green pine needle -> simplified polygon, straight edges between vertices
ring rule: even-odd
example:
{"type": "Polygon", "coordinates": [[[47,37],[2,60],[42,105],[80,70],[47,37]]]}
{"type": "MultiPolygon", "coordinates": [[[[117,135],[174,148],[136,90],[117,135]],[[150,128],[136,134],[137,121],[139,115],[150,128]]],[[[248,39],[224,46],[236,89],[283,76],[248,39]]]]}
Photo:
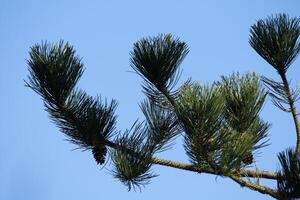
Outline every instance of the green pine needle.
{"type": "Polygon", "coordinates": [[[145,122],[147,126],[147,143],[152,145],[155,152],[160,152],[166,150],[170,147],[171,143],[175,138],[181,132],[177,118],[174,112],[169,111],[159,106],[154,102],[150,101],[152,100],[148,100],[143,102],[140,106],[145,116],[146,120],[145,122]]]}
{"type": "Polygon", "coordinates": [[[144,38],[135,43],[133,49],[131,53],[131,60],[130,58],[131,66],[135,72],[139,74],[145,81],[143,87],[144,91],[147,95],[153,99],[160,98],[160,91],[163,89],[171,90],[177,82],[180,73],[178,69],[181,63],[189,51],[186,43],[182,42],[177,38],[174,38],[169,34],[165,35],[161,35],[154,37],[144,38]]]}
{"type": "Polygon", "coordinates": [[[178,93],[179,109],[177,113],[185,132],[185,149],[193,164],[199,165],[202,167],[209,167],[215,170],[219,170],[222,174],[237,170],[247,165],[252,164],[254,151],[263,147],[267,144],[265,140],[269,128],[269,124],[262,121],[259,116],[265,100],[266,94],[261,87],[258,77],[254,74],[248,74],[241,76],[236,73],[228,77],[223,77],[221,82],[212,84],[211,86],[188,82],[182,86],[178,93]]]}
{"type": "Polygon", "coordinates": [[[250,32],[250,38],[249,42],[250,44],[260,56],[264,58],[267,62],[275,68],[280,75],[284,74],[300,52],[300,45],[299,41],[300,31],[300,18],[291,18],[285,14],[279,14],[274,16],[269,17],[263,20],[259,20],[256,24],[251,27],[250,32]]]}
{"type": "Polygon", "coordinates": [[[115,129],[116,119],[114,114],[117,103],[114,100],[109,104],[102,102],[100,97],[94,98],[90,97],[86,93],[75,88],[77,83],[83,72],[83,65],[80,58],[76,56],[72,46],[62,41],[57,44],[42,43],[41,45],[36,45],[31,48],[30,55],[28,62],[30,75],[28,77],[29,81],[25,85],[30,88],[41,96],[47,111],[53,121],[68,138],[72,142],[76,144],[81,148],[88,149],[92,149],[97,163],[103,163],[106,154],[105,141],[112,137],[115,129]]]}
{"type": "Polygon", "coordinates": [[[112,156],[112,160],[114,164],[114,168],[112,172],[115,178],[116,178],[126,186],[128,187],[128,190],[135,189],[140,189],[151,182],[149,181],[156,176],[151,170],[152,163],[153,151],[152,145],[147,143],[147,134],[148,130],[144,123],[139,123],[136,121],[130,130],[127,130],[123,135],[118,137],[117,142],[119,144],[119,148],[113,150],[112,156]]]}
{"type": "Polygon", "coordinates": [[[288,149],[284,152],[279,153],[278,158],[280,162],[281,166],[281,170],[277,172],[280,173],[287,179],[278,179],[277,182],[277,186],[279,194],[282,199],[296,199],[300,198],[300,160],[299,155],[298,157],[293,149],[288,149]]]}
{"type": "Polygon", "coordinates": [[[60,104],[64,102],[74,88],[76,84],[81,76],[83,72],[83,65],[80,58],[75,55],[75,51],[72,46],[62,41],[57,44],[52,44],[45,42],[40,45],[36,45],[31,48],[30,54],[30,58],[28,61],[29,71],[30,75],[28,77],[29,81],[26,82],[26,86],[32,89],[40,95],[44,100],[47,105],[52,106],[56,104],[60,104]]]}

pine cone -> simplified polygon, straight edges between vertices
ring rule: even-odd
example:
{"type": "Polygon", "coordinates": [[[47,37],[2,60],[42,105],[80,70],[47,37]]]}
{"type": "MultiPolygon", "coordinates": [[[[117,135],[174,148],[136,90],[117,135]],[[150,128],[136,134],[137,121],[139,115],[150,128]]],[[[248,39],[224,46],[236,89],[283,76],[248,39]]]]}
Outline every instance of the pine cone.
{"type": "Polygon", "coordinates": [[[247,155],[242,159],[244,160],[242,160],[245,165],[249,165],[253,163],[254,157],[253,159],[253,155],[250,151],[250,153],[245,154],[247,155]]]}
{"type": "Polygon", "coordinates": [[[105,163],[106,153],[107,155],[107,149],[105,145],[101,146],[97,146],[93,147],[92,151],[94,158],[98,165],[99,164],[101,165],[105,163]]]}

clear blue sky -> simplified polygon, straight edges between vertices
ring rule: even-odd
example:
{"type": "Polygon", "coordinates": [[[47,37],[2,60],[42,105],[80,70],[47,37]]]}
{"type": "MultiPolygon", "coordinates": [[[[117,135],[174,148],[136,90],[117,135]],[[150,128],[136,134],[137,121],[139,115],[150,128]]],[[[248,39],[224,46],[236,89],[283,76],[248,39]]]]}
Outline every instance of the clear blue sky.
{"type": "MultiPolygon", "coordinates": [[[[242,188],[230,180],[209,175],[191,173],[169,168],[156,166],[152,169],[159,175],[141,192],[127,192],[127,188],[111,177],[109,164],[102,171],[95,163],[90,152],[72,151],[76,147],[64,140],[65,138],[51,122],[43,108],[41,98],[24,86],[24,80],[28,74],[26,62],[30,46],[45,40],[55,42],[63,39],[72,43],[83,60],[86,70],[78,85],[92,95],[101,94],[109,99],[113,98],[118,100],[118,130],[125,130],[138,118],[143,118],[137,104],[144,98],[140,88],[141,79],[135,74],[129,72],[129,55],[133,42],[144,36],[154,36],[160,33],[173,33],[189,44],[190,52],[183,64],[182,82],[190,77],[200,82],[211,82],[219,79],[220,75],[227,74],[238,71],[242,73],[252,71],[270,77],[279,78],[273,69],[255,53],[248,44],[249,28],[257,19],[264,18],[272,14],[283,13],[299,17],[300,5],[299,0],[263,0],[240,1],[226,0],[193,1],[157,0],[146,1],[138,0],[117,1],[113,0],[107,1],[95,0],[79,1],[53,0],[49,1],[33,0],[0,0],[0,55],[1,61],[0,84],[1,96],[0,101],[1,111],[0,126],[1,130],[0,149],[0,200],[47,200],[70,199],[74,200],[95,199],[151,200],[158,199],[271,199],[268,197],[242,188]]],[[[295,133],[290,115],[280,112],[268,101],[262,114],[265,119],[273,124],[270,134],[270,145],[259,155],[257,165],[260,169],[271,170],[278,169],[276,154],[288,147],[295,145],[295,133]]],[[[181,145],[183,138],[178,138],[177,143],[172,150],[159,156],[165,158],[186,162],[188,160],[181,145]]],[[[299,81],[300,63],[299,58],[290,69],[288,75],[294,82],[299,81]]]]}

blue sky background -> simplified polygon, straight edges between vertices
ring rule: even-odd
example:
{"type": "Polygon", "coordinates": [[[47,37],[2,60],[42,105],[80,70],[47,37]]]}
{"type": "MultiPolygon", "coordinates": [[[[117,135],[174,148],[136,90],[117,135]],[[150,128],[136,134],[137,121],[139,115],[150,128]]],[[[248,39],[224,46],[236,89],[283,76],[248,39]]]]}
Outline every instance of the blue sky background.
{"type": "MultiPolygon", "coordinates": [[[[300,1],[294,0],[253,0],[249,1],[229,0],[192,1],[156,0],[147,1],[137,0],[118,1],[114,0],[107,1],[95,0],[79,1],[53,0],[49,1],[33,0],[0,0],[0,56],[1,60],[0,85],[1,94],[0,103],[1,111],[0,126],[1,130],[0,149],[0,200],[47,200],[70,199],[74,200],[89,199],[121,199],[125,200],[180,199],[272,199],[268,197],[241,187],[230,180],[205,174],[197,174],[159,166],[153,167],[154,172],[161,175],[140,192],[127,192],[127,188],[111,177],[109,164],[103,169],[96,165],[90,152],[72,151],[76,146],[70,144],[54,125],[50,122],[41,100],[37,95],[24,86],[24,80],[28,74],[26,62],[30,46],[43,41],[56,42],[62,39],[71,43],[83,59],[86,70],[78,86],[92,95],[100,94],[109,99],[117,99],[119,103],[118,112],[118,130],[124,130],[130,127],[135,120],[142,117],[138,104],[144,97],[140,88],[141,79],[135,73],[129,73],[129,53],[135,40],[145,36],[154,36],[160,33],[172,33],[188,43],[191,50],[182,65],[183,72],[181,82],[190,77],[202,83],[211,82],[219,79],[221,75],[226,75],[237,71],[241,73],[254,71],[268,77],[279,78],[274,70],[252,50],[248,43],[249,28],[257,19],[264,18],[272,14],[283,13],[299,17],[300,1]]],[[[257,166],[268,171],[278,169],[277,153],[295,144],[295,133],[291,116],[281,112],[268,101],[262,114],[263,118],[273,124],[270,134],[270,144],[257,158],[257,166]]],[[[163,153],[160,157],[185,162],[189,161],[182,148],[182,138],[177,138],[177,143],[170,152],[163,153]]],[[[288,71],[288,76],[295,83],[299,82],[300,63],[299,58],[288,71]]],[[[271,187],[276,184],[268,183],[271,187]]]]}

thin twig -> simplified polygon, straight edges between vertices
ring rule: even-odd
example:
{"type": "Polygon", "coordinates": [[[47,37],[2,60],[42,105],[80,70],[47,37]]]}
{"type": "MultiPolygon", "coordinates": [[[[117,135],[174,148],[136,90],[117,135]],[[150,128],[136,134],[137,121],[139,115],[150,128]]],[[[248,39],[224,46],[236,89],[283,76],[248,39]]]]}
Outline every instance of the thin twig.
{"type": "Polygon", "coordinates": [[[285,74],[280,74],[281,77],[287,94],[288,101],[293,118],[295,126],[297,137],[296,149],[296,153],[299,157],[300,155],[300,129],[299,120],[297,115],[297,111],[294,100],[292,96],[292,94],[285,74]]]}
{"type": "Polygon", "coordinates": [[[271,196],[276,199],[279,199],[279,195],[277,191],[271,188],[250,182],[243,180],[243,179],[236,176],[230,176],[230,178],[239,184],[243,187],[246,187],[252,190],[257,191],[263,194],[267,194],[271,196]]]}

